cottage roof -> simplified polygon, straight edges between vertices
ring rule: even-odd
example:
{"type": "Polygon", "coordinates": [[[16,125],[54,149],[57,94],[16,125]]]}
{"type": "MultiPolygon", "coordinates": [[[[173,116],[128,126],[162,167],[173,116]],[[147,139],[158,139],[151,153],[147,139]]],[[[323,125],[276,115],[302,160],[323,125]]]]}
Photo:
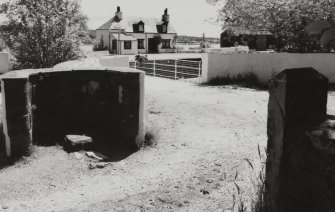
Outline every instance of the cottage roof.
{"type": "MultiPolygon", "coordinates": [[[[113,20],[115,19],[113,18],[109,20],[97,29],[98,30],[115,30],[122,29],[126,30],[124,31],[129,33],[134,32],[133,29],[133,24],[138,24],[141,20],[144,24],[144,32],[149,33],[156,33],[158,32],[157,27],[157,25],[161,25],[164,23],[160,20],[155,18],[149,18],[129,17],[125,17],[120,21],[118,22],[113,20]]],[[[174,28],[170,22],[168,25],[167,33],[176,33],[176,32],[174,28]]]]}

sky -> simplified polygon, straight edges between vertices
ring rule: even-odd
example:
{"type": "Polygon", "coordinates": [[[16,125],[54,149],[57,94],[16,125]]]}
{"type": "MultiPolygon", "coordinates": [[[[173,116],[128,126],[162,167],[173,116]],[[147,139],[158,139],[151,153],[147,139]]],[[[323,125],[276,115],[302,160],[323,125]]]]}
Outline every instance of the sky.
{"type": "Polygon", "coordinates": [[[131,17],[152,17],[160,19],[164,12],[164,8],[168,8],[170,18],[170,22],[174,27],[179,35],[200,36],[204,33],[206,37],[219,37],[221,30],[221,26],[214,21],[217,15],[218,8],[207,3],[206,0],[81,0],[82,9],[83,13],[87,15],[89,19],[88,24],[89,29],[96,29],[114,16],[117,6],[120,6],[124,17],[130,16],[131,17]]]}

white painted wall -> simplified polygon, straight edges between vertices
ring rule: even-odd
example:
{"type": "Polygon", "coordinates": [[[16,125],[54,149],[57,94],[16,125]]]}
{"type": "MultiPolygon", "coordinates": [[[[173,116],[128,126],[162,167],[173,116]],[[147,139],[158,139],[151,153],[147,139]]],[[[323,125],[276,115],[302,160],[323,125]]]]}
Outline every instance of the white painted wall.
{"type": "Polygon", "coordinates": [[[9,57],[8,53],[0,52],[0,73],[4,73],[8,72],[10,68],[9,57]]]}
{"type": "Polygon", "coordinates": [[[103,36],[104,46],[105,47],[107,47],[108,49],[109,43],[109,31],[107,30],[96,30],[96,38],[95,38],[97,42],[100,42],[101,38],[101,36],[103,36]]]}
{"type": "Polygon", "coordinates": [[[247,46],[239,46],[235,47],[231,47],[217,48],[204,48],[205,52],[207,53],[211,53],[226,54],[243,53],[249,53],[249,47],[247,46]]]}
{"type": "Polygon", "coordinates": [[[132,55],[137,54],[138,50],[137,52],[138,48],[137,50],[137,40],[135,41],[131,41],[132,45],[131,43],[131,49],[125,49],[124,46],[124,41],[121,41],[121,50],[120,54],[123,55],[132,55]]]}
{"type": "Polygon", "coordinates": [[[106,67],[129,67],[129,57],[127,56],[107,56],[99,58],[100,62],[100,65],[106,67]]]}
{"type": "Polygon", "coordinates": [[[162,43],[159,47],[159,53],[173,53],[175,50],[172,48],[174,47],[173,40],[176,35],[177,34],[160,34],[162,39],[168,39],[170,40],[170,44],[171,48],[167,49],[163,49],[162,47],[162,43]]]}
{"type": "Polygon", "coordinates": [[[143,33],[132,33],[132,36],[136,38],[137,39],[143,39],[144,41],[144,49],[138,49],[138,54],[143,54],[147,53],[147,38],[146,40],[147,35],[143,33]]]}
{"type": "Polygon", "coordinates": [[[216,77],[223,77],[228,74],[231,76],[235,76],[240,73],[252,72],[257,75],[261,83],[267,84],[270,79],[275,75],[285,69],[307,67],[312,67],[328,78],[330,83],[335,83],[335,54],[328,53],[312,54],[279,53],[263,53],[241,54],[225,54],[227,55],[210,53],[203,56],[203,81],[207,82],[216,77]]]}

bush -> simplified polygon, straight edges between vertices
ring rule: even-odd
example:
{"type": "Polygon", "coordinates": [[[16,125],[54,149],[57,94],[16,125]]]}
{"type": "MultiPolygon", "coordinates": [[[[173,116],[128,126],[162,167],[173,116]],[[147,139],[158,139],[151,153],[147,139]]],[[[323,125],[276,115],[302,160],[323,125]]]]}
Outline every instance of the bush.
{"type": "Polygon", "coordinates": [[[103,51],[107,50],[107,47],[104,47],[104,44],[103,37],[101,37],[100,41],[94,41],[93,44],[93,51],[103,51]]]}
{"type": "Polygon", "coordinates": [[[238,85],[244,87],[258,89],[266,89],[266,86],[262,85],[259,81],[257,75],[251,72],[247,72],[245,73],[239,74],[233,77],[229,77],[231,76],[228,74],[224,77],[217,77],[213,79],[208,82],[209,85],[238,85]]]}
{"type": "Polygon", "coordinates": [[[157,46],[161,44],[162,42],[162,37],[159,35],[155,35],[153,38],[155,45],[157,45],[157,46]]]}
{"type": "Polygon", "coordinates": [[[6,48],[4,43],[1,39],[0,41],[0,52],[1,52],[6,48]]]}
{"type": "Polygon", "coordinates": [[[153,147],[157,145],[158,137],[158,130],[156,129],[147,129],[145,134],[145,138],[143,146],[144,148],[149,147],[153,147]]]}
{"type": "Polygon", "coordinates": [[[210,48],[210,44],[206,42],[201,42],[200,44],[200,48],[210,48]]]}
{"type": "Polygon", "coordinates": [[[90,36],[86,36],[82,38],[82,43],[88,45],[93,44],[93,42],[94,38],[93,40],[90,36]]]}
{"type": "Polygon", "coordinates": [[[136,55],[135,58],[136,61],[140,63],[143,62],[148,61],[147,55],[144,56],[140,55],[136,55]]]}

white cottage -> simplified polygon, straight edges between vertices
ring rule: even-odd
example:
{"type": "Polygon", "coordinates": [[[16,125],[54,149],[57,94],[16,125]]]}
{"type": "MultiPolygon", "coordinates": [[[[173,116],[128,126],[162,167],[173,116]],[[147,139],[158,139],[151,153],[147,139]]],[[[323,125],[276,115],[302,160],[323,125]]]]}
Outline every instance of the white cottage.
{"type": "Polygon", "coordinates": [[[105,48],[106,46],[112,54],[134,54],[157,53],[171,53],[175,52],[174,46],[178,35],[169,21],[169,16],[166,8],[161,20],[153,18],[123,18],[120,8],[118,6],[114,17],[108,21],[96,30],[96,38],[98,42],[103,39],[105,48]]]}

